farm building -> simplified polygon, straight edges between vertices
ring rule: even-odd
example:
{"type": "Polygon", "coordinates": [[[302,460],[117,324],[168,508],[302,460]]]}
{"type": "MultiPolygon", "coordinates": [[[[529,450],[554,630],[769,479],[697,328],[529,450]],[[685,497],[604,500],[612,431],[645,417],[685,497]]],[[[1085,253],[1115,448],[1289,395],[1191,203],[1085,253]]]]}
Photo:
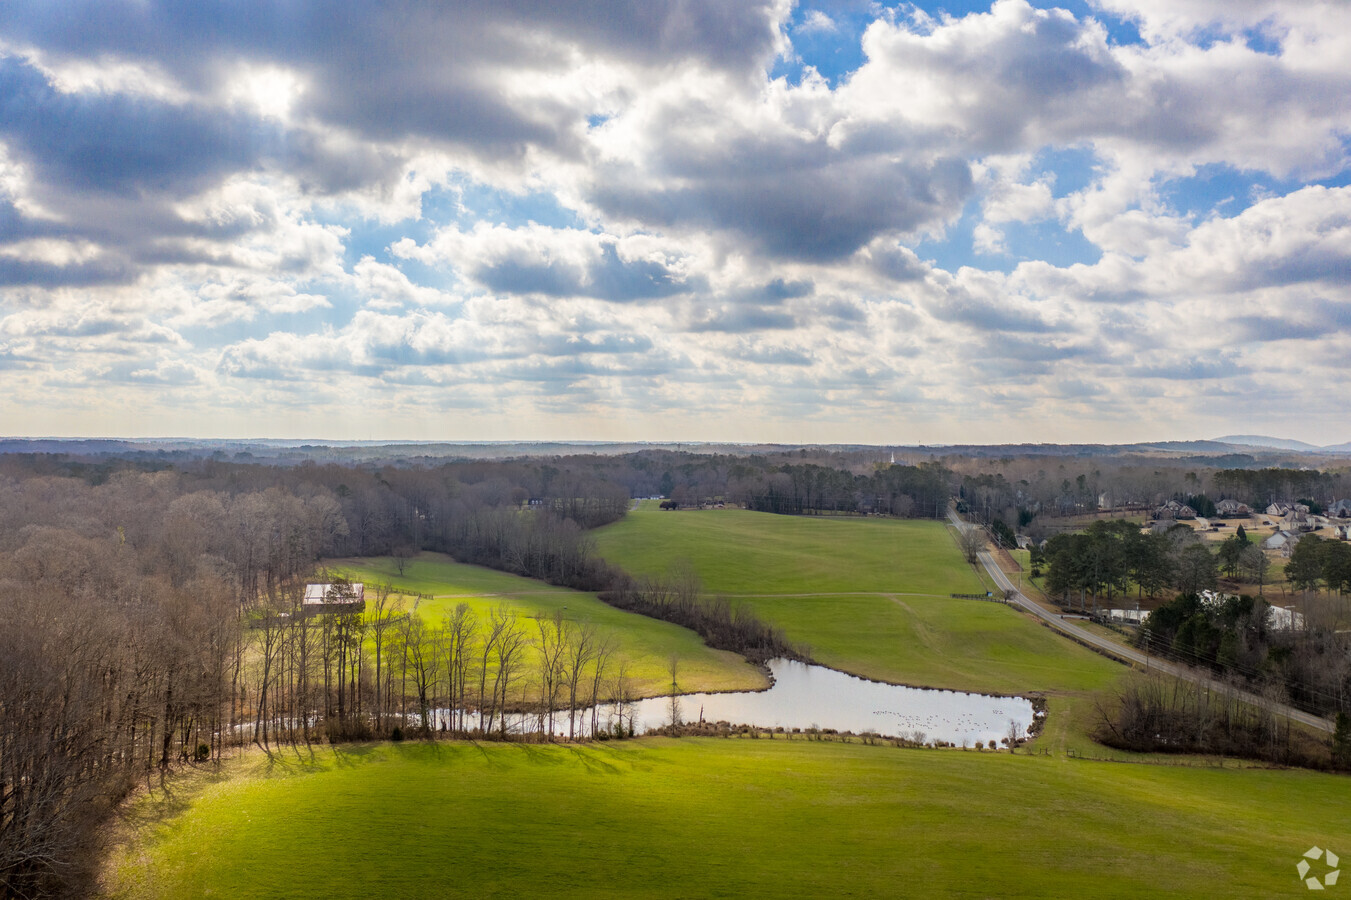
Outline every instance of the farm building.
{"type": "Polygon", "coordinates": [[[338,612],[363,612],[365,607],[364,594],[364,583],[343,583],[306,584],[303,607],[307,614],[338,612]]]}

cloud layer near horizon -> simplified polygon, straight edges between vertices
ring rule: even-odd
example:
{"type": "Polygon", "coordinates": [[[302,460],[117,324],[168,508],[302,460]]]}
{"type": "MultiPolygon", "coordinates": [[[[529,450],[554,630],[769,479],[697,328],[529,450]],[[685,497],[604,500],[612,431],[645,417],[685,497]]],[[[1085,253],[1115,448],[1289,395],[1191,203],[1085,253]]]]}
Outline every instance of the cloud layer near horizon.
{"type": "Polygon", "coordinates": [[[672,2],[444,4],[87,2],[62,5],[15,0],[0,9],[0,414],[13,434],[173,434],[487,439],[544,437],[818,441],[1117,440],[1266,430],[1326,443],[1345,439],[1342,392],[1351,320],[1351,12],[1341,3],[1102,0],[1070,11],[1010,0],[959,18],[908,5],[672,2]]]}

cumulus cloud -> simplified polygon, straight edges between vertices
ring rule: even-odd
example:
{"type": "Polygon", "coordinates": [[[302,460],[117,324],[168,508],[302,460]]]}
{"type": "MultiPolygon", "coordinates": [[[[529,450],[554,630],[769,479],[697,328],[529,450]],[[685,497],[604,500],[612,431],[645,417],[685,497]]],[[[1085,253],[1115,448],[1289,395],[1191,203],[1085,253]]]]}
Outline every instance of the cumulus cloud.
{"type": "Polygon", "coordinates": [[[1127,429],[1144,420],[1193,421],[1198,409],[1244,410],[1243,393],[1266,380],[1325,376],[1342,365],[1351,304],[1351,190],[1342,186],[1351,148],[1351,15],[1337,2],[1098,0],[1086,15],[1009,0],[960,16],[934,5],[795,12],[786,0],[465,4],[197,3],[15,0],[0,6],[0,359],[19,414],[56,394],[91,407],[101,383],[116,382],[170,423],[190,405],[298,410],[360,395],[373,410],[456,410],[479,425],[497,415],[547,423],[619,408],[636,422],[701,424],[756,408],[765,433],[848,407],[873,440],[899,415],[1022,425],[1009,403],[1039,415],[1098,396],[1102,427],[1127,429]],[[1058,235],[1090,249],[1068,265],[1036,243],[1058,235]],[[1143,40],[1118,44],[1110,19],[1133,21],[1143,40]],[[823,78],[835,50],[862,63],[823,78]],[[1218,171],[1216,197],[1195,186],[1218,171]]]}
{"type": "Polygon", "coordinates": [[[629,301],[658,299],[703,288],[703,279],[689,276],[683,252],[640,234],[624,238],[577,229],[559,229],[530,224],[523,227],[489,226],[481,222],[467,233],[453,228],[442,231],[424,246],[405,238],[391,248],[397,256],[452,268],[486,290],[508,294],[535,294],[554,297],[588,296],[611,301],[629,301]]]}

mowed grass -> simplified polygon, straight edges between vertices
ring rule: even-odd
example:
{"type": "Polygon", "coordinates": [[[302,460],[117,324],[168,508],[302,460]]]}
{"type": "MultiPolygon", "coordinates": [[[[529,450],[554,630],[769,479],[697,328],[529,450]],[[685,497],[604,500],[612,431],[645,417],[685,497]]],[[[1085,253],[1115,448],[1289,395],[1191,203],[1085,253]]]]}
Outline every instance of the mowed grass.
{"type": "Polygon", "coordinates": [[[789,639],[808,648],[816,662],[874,680],[922,686],[1003,693],[1034,691],[1091,691],[1111,685],[1125,672],[1124,667],[1055,634],[1026,615],[1002,604],[950,596],[986,592],[943,524],[935,521],[781,516],[737,510],[663,512],[646,506],[596,533],[599,553],[631,572],[659,574],[675,559],[683,559],[700,575],[706,593],[723,594],[750,606],[761,618],[782,628],[789,639]]]}
{"type": "MultiPolygon", "coordinates": [[[[757,690],[768,685],[766,676],[735,653],[711,649],[693,631],[651,618],[619,610],[600,602],[594,594],[575,591],[473,565],[460,564],[444,554],[423,553],[406,563],[404,575],[399,575],[392,557],[330,560],[329,569],[366,584],[369,599],[373,584],[388,583],[405,592],[424,595],[417,603],[417,612],[427,624],[435,626],[460,603],[468,605],[482,626],[495,608],[503,607],[515,613],[531,638],[538,636],[537,620],[559,614],[575,625],[593,624],[599,633],[614,635],[619,655],[626,660],[635,696],[656,696],[669,691],[668,659],[673,655],[679,659],[680,684],[685,691],[757,690]]],[[[528,648],[523,676],[532,680],[535,653],[528,648]]],[[[412,608],[413,596],[404,596],[406,607],[412,608]]],[[[609,666],[612,676],[616,670],[617,659],[609,666]]]]}
{"type": "Polygon", "coordinates": [[[995,693],[1098,690],[1114,684],[1125,671],[1121,665],[1063,638],[1005,604],[933,596],[856,594],[831,596],[746,598],[738,601],[750,605],[760,617],[781,627],[789,639],[808,647],[813,658],[821,664],[870,679],[920,686],[995,693]]]}
{"type": "Polygon", "coordinates": [[[973,593],[987,590],[969,565],[962,558],[945,526],[940,522],[876,518],[785,516],[734,509],[716,510],[660,511],[647,503],[618,522],[594,531],[598,554],[636,575],[663,575],[675,563],[686,560],[700,576],[705,592],[721,594],[777,594],[811,592],[835,593],[901,591],[932,594],[973,593]]]}
{"type": "Polygon", "coordinates": [[[1310,845],[1349,852],[1351,779],[1306,772],[1145,766],[1012,755],[775,740],[645,739],[632,742],[575,746],[390,744],[316,750],[314,758],[256,753],[226,766],[226,777],[178,787],[172,798],[143,799],[130,810],[135,840],[112,855],[105,882],[117,898],[266,897],[270,898],[900,896],[1041,897],[1271,897],[1308,895],[1294,868],[1310,845]]]}

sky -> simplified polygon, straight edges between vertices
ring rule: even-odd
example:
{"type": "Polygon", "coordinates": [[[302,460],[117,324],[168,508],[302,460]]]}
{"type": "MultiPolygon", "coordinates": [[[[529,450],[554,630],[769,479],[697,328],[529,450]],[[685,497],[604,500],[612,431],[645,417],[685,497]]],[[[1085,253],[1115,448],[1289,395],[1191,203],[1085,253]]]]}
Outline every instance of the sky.
{"type": "Polygon", "coordinates": [[[344,0],[8,0],[0,6],[0,435],[440,440],[669,440],[876,443],[1124,442],[1263,433],[1328,444],[1351,440],[1351,5],[1341,0],[1106,0],[909,3],[677,0],[423,3],[344,0]]]}

